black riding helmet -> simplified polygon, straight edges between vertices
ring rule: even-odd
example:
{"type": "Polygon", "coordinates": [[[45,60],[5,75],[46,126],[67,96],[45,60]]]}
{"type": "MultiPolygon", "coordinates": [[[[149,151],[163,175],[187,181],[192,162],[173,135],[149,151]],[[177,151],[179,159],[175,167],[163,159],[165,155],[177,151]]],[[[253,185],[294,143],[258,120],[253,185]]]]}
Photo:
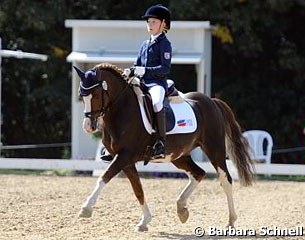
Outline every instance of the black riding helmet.
{"type": "Polygon", "coordinates": [[[156,18],[162,21],[163,20],[165,20],[165,22],[167,30],[169,30],[170,29],[171,15],[170,11],[164,6],[160,4],[158,4],[150,7],[146,10],[145,15],[142,16],[142,18],[146,20],[149,18],[156,18]]]}

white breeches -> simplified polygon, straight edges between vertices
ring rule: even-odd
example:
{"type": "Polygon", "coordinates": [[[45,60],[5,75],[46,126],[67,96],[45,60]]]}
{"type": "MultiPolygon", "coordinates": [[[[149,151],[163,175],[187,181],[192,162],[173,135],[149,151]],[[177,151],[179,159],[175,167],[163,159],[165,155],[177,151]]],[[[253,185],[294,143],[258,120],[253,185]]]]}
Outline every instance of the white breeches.
{"type": "Polygon", "coordinates": [[[163,87],[158,85],[156,85],[149,88],[149,90],[150,96],[151,94],[152,101],[154,112],[158,112],[162,110],[163,106],[163,103],[165,95],[165,91],[163,87]]]}

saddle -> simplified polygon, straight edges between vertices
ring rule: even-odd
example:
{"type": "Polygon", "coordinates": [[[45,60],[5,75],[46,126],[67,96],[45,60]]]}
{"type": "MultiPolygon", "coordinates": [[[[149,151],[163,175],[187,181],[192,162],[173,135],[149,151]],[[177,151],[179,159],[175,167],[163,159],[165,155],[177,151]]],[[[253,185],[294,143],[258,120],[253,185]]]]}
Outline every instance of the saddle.
{"type": "MultiPolygon", "coordinates": [[[[164,100],[164,108],[166,115],[166,130],[167,134],[182,133],[187,133],[194,132],[197,127],[197,123],[194,112],[191,107],[186,101],[183,94],[175,88],[174,82],[171,80],[167,80],[168,90],[164,100]]],[[[141,83],[137,77],[132,77],[129,82],[133,85],[133,89],[138,99],[139,105],[141,112],[143,122],[146,129],[149,134],[155,133],[155,120],[151,97],[145,84],[141,83]]]]}

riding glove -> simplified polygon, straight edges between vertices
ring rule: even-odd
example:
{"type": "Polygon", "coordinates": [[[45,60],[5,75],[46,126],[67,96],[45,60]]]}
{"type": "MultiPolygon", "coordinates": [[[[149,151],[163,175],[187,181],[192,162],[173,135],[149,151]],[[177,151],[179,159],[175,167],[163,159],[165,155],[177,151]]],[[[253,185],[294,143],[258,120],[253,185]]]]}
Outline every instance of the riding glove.
{"type": "Polygon", "coordinates": [[[134,75],[141,77],[145,74],[145,67],[136,66],[135,68],[134,66],[134,75]]]}
{"type": "Polygon", "coordinates": [[[127,77],[132,77],[131,74],[132,72],[130,68],[125,68],[123,71],[123,75],[127,77]]]}
{"type": "Polygon", "coordinates": [[[127,77],[131,77],[135,76],[142,77],[145,73],[145,67],[141,67],[137,66],[136,67],[126,68],[124,69],[123,74],[123,75],[127,77]]]}

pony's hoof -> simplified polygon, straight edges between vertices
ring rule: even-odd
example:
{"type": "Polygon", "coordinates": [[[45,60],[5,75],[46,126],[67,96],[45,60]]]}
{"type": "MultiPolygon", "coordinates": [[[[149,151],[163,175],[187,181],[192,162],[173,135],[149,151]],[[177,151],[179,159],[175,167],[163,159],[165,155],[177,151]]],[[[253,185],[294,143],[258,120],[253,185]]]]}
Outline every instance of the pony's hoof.
{"type": "Polygon", "coordinates": [[[182,224],[183,223],[184,223],[188,220],[189,216],[189,212],[187,208],[185,207],[178,209],[177,212],[179,218],[182,224]]]}
{"type": "Polygon", "coordinates": [[[87,207],[83,207],[85,208],[82,208],[78,215],[79,218],[90,218],[92,216],[92,212],[93,212],[92,208],[87,207]]]}
{"type": "Polygon", "coordinates": [[[137,233],[138,232],[143,232],[148,231],[148,227],[146,226],[140,225],[135,227],[137,228],[135,229],[137,233]]]}
{"type": "Polygon", "coordinates": [[[230,228],[236,228],[234,226],[234,222],[229,222],[226,226],[226,228],[232,227],[230,228]]]}
{"type": "Polygon", "coordinates": [[[237,219],[237,216],[236,215],[232,217],[229,219],[229,222],[226,227],[230,227],[234,228],[234,224],[237,219]]]}

